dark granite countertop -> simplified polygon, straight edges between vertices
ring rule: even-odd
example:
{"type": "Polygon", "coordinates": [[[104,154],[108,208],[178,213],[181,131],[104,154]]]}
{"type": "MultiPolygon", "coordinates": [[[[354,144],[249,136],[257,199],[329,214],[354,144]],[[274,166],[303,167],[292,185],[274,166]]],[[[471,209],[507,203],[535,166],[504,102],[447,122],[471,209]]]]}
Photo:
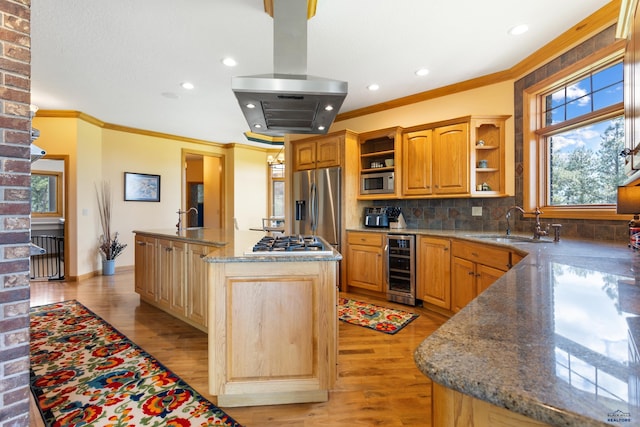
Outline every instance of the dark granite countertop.
{"type": "Polygon", "coordinates": [[[640,373],[637,345],[640,341],[640,255],[623,244],[563,239],[557,243],[547,240],[535,243],[496,243],[482,238],[483,233],[406,229],[398,230],[356,228],[352,231],[363,231],[440,236],[494,244],[528,255],[489,288],[420,344],[414,355],[417,366],[424,374],[439,384],[551,425],[570,426],[640,425],[640,373]]]}
{"type": "Polygon", "coordinates": [[[325,261],[339,261],[343,256],[324,240],[323,242],[328,249],[321,254],[310,252],[268,252],[257,254],[250,252],[253,245],[265,235],[264,231],[205,228],[190,228],[179,232],[175,229],[137,230],[132,231],[137,234],[146,235],[159,238],[164,238],[191,243],[206,245],[215,247],[203,260],[210,263],[229,262],[302,262],[325,261]]]}

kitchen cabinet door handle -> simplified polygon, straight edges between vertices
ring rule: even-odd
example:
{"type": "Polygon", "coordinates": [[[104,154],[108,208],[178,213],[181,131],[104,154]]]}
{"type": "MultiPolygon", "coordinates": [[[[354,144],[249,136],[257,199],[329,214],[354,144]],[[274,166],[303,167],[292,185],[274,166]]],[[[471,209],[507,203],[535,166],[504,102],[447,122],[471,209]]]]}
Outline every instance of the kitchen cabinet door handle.
{"type": "Polygon", "coordinates": [[[142,242],[140,241],[136,243],[140,246],[145,246],[146,244],[146,242],[142,242]]]}
{"type": "Polygon", "coordinates": [[[174,249],[170,247],[168,247],[164,249],[166,250],[164,251],[170,252],[174,249]]]}
{"type": "Polygon", "coordinates": [[[206,257],[206,255],[205,254],[201,254],[198,256],[202,259],[206,257]]]}
{"type": "Polygon", "coordinates": [[[473,275],[476,274],[472,271],[469,271],[468,273],[469,275],[473,275]]]}

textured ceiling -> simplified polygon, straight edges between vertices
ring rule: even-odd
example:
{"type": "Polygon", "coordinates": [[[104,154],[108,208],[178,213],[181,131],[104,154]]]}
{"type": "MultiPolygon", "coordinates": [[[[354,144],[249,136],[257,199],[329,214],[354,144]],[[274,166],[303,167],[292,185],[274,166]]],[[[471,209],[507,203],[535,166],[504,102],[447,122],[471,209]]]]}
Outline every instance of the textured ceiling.
{"type": "MultiPolygon", "coordinates": [[[[263,0],[32,0],[32,103],[44,110],[77,110],[108,123],[216,142],[248,142],[242,134],[249,130],[231,89],[231,77],[273,72],[273,19],[264,12],[263,0]],[[232,68],[222,65],[221,58],[231,55],[239,64],[232,68]],[[190,92],[179,86],[182,81],[191,81],[196,88],[190,92]]],[[[441,1],[409,0],[318,0],[316,15],[308,22],[308,74],[347,81],[349,91],[341,113],[508,69],[606,4],[607,0],[539,0],[526,2],[510,0],[453,0],[441,1]],[[518,37],[507,35],[508,28],[521,23],[529,24],[530,31],[518,37]],[[430,69],[429,76],[417,77],[413,72],[422,66],[430,69]],[[372,82],[378,83],[381,89],[371,93],[365,87],[372,82]]]]}

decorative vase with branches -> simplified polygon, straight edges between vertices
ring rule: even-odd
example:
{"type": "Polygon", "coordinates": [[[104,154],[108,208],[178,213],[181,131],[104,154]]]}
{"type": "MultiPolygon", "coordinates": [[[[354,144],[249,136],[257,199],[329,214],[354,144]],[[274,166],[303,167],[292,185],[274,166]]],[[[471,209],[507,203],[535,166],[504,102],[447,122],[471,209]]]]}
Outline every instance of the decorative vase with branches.
{"type": "Polygon", "coordinates": [[[104,261],[105,260],[113,260],[126,248],[127,244],[124,244],[118,241],[118,233],[111,234],[111,191],[109,183],[102,181],[100,188],[96,187],[96,193],[98,205],[98,209],[100,216],[101,225],[103,233],[99,239],[99,250],[104,261]]]}

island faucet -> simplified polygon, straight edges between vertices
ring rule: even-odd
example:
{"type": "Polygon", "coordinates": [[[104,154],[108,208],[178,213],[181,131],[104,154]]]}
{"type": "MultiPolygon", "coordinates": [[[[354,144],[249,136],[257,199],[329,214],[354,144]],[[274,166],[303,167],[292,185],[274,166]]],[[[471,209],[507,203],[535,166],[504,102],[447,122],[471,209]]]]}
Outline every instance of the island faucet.
{"type": "Polygon", "coordinates": [[[525,212],[523,208],[514,205],[509,208],[506,213],[505,218],[506,216],[507,225],[506,234],[509,235],[511,234],[510,224],[509,220],[511,216],[511,211],[515,209],[519,210],[523,215],[525,212]]]}
{"type": "Polygon", "coordinates": [[[187,214],[192,211],[195,211],[196,214],[198,214],[198,210],[194,207],[191,207],[191,208],[185,211],[180,210],[180,208],[177,212],[178,216],[178,222],[176,225],[178,232],[179,232],[183,231],[184,227],[182,225],[182,216],[183,214],[187,214]]]}

